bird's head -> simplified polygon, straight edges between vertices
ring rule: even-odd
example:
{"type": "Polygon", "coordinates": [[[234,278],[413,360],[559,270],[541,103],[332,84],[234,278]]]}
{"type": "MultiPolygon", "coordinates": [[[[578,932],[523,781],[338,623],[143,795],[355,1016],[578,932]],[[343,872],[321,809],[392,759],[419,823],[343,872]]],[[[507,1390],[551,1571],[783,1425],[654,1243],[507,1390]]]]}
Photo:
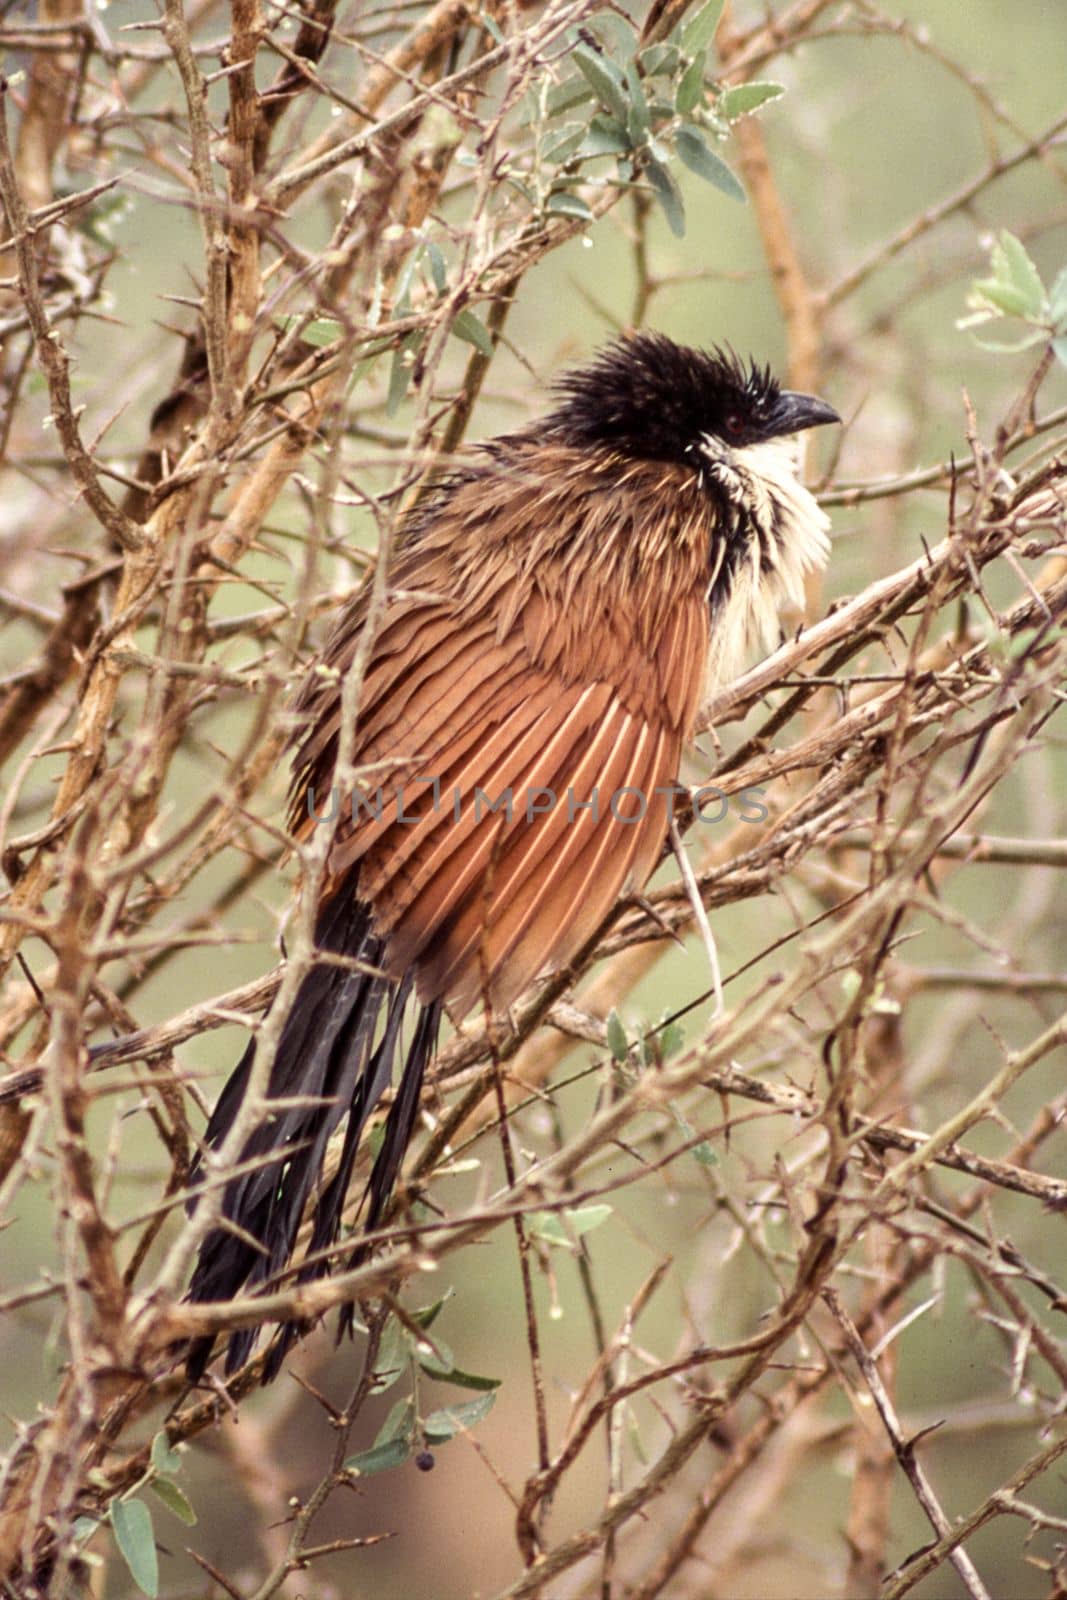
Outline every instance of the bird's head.
{"type": "Polygon", "coordinates": [[[670,464],[657,494],[669,494],[685,484],[700,494],[707,522],[706,580],[709,605],[717,621],[713,634],[713,669],[720,677],[737,669],[751,643],[773,646],[782,604],[802,605],[806,575],[825,564],[829,551],[829,519],[799,478],[798,432],[841,419],[822,399],[782,389],[768,367],[743,362],[730,350],[701,351],[678,345],[662,334],[642,333],[614,341],[588,365],[565,375],[557,386],[562,400],[546,421],[549,437],[572,449],[606,452],[614,459],[670,464]]]}
{"type": "Polygon", "coordinates": [[[782,389],[768,367],[741,361],[733,352],[719,347],[706,352],[682,346],[660,333],[640,333],[614,341],[589,364],[564,375],[556,385],[562,401],[546,420],[549,429],[570,445],[606,448],[636,459],[698,464],[701,456],[714,462],[728,461],[733,452],[746,451],[812,427],[841,420],[835,410],[821,399],[782,389]]]}

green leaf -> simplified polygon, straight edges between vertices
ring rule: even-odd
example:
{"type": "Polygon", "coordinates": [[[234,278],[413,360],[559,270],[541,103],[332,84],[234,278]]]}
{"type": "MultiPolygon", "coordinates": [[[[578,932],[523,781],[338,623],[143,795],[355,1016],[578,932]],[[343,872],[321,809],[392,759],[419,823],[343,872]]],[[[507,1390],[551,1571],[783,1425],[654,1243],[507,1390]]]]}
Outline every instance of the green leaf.
{"type": "Polygon", "coordinates": [[[709,147],[701,133],[689,126],[683,126],[676,132],[675,141],[678,156],[690,170],[731,198],[745,202],[747,197],[741,184],[727,164],[709,147]]]}
{"type": "Polygon", "coordinates": [[[658,1044],[662,1059],[666,1060],[678,1052],[684,1043],[685,1035],[684,1025],[676,1020],[665,1024],[658,1033],[658,1044]]]}
{"type": "Polygon", "coordinates": [[[617,1011],[613,1008],[609,1014],[606,1023],[606,1036],[608,1047],[614,1059],[620,1063],[627,1059],[630,1047],[626,1031],[617,1011]]]}
{"type": "Polygon", "coordinates": [[[100,1521],[93,1517],[81,1516],[74,1520],[71,1531],[76,1542],[80,1545],[87,1542],[96,1532],[101,1525],[100,1521]]]}
{"type": "Polygon", "coordinates": [[[997,277],[974,281],[967,303],[978,309],[990,308],[1000,314],[1025,319],[1029,317],[1030,296],[1014,284],[997,277]]]}
{"type": "Polygon", "coordinates": [[[1047,317],[1049,308],[1048,299],[1040,274],[1021,241],[1006,230],[1002,230],[992,253],[994,276],[1003,284],[1012,284],[1021,298],[1025,308],[1020,314],[1036,321],[1047,317]]]}
{"type": "Polygon", "coordinates": [[[149,1487],[172,1513],[188,1526],[197,1525],[197,1514],[182,1489],[171,1477],[160,1476],[150,1481],[149,1487]]]}
{"type": "Polygon", "coordinates": [[[781,83],[752,81],[726,89],[717,100],[716,110],[726,121],[731,122],[751,113],[763,105],[784,95],[785,87],[781,83]]]}
{"type": "Polygon", "coordinates": [[[631,148],[628,134],[623,124],[599,112],[590,125],[582,149],[583,156],[597,156],[607,154],[627,154],[631,148]]]}
{"type": "Polygon", "coordinates": [[[502,1380],[483,1375],[473,1374],[455,1366],[446,1372],[432,1370],[428,1364],[420,1361],[420,1365],[428,1376],[440,1382],[446,1382],[462,1388],[478,1391],[495,1391],[500,1385],[502,1380]]]}
{"type": "Polygon", "coordinates": [[[431,1377],[445,1379],[455,1370],[455,1359],[449,1346],[437,1337],[432,1350],[417,1351],[418,1366],[431,1377]]]}
{"type": "Polygon", "coordinates": [[[624,80],[618,69],[607,57],[596,52],[587,46],[579,44],[571,51],[571,58],[586,79],[600,103],[622,123],[626,123],[629,109],[623,86],[624,80]]]}
{"type": "Polygon", "coordinates": [[[463,309],[453,318],[452,333],[457,337],[472,345],[487,357],[491,357],[495,351],[491,334],[478,317],[468,309],[463,309]]]}
{"type": "Polygon", "coordinates": [[[649,182],[655,196],[663,211],[672,233],[680,239],[685,233],[685,215],[683,199],[675,181],[667,167],[654,160],[648,160],[646,167],[649,182]]]}
{"type": "Polygon", "coordinates": [[[1067,337],[1058,337],[1053,339],[1051,347],[1056,358],[1064,367],[1067,367],[1067,337]]]}
{"type": "Polygon", "coordinates": [[[138,1588],[152,1600],[157,1596],[159,1579],[158,1564],[151,1514],[143,1502],[137,1499],[123,1500],[115,1499],[110,1504],[109,1515],[117,1545],[138,1588]]]}
{"type": "Polygon", "coordinates": [[[334,319],[322,318],[313,320],[301,332],[302,341],[314,347],[326,347],[345,335],[343,324],[334,319]]]}
{"type": "Polygon", "coordinates": [[[529,1216],[529,1230],[531,1235],[550,1245],[574,1249],[576,1239],[598,1227],[612,1215],[612,1207],[605,1204],[594,1204],[583,1207],[568,1208],[560,1215],[553,1212],[532,1212],[529,1216]]]}
{"type": "Polygon", "coordinates": [[[390,1317],[382,1336],[376,1359],[373,1393],[383,1393],[400,1378],[410,1363],[411,1336],[396,1317],[390,1317]]]}
{"type": "Polygon", "coordinates": [[[542,143],[541,158],[546,164],[559,166],[564,165],[577,151],[586,137],[586,124],[567,123],[560,129],[551,131],[542,143]]]}
{"type": "Polygon", "coordinates": [[[179,1453],[171,1447],[165,1431],[161,1430],[152,1438],[150,1458],[152,1465],[156,1472],[163,1474],[172,1474],[181,1469],[182,1459],[179,1453]]]}
{"type": "Polygon", "coordinates": [[[440,1297],[429,1305],[415,1310],[411,1313],[412,1319],[422,1329],[429,1329],[436,1320],[444,1306],[450,1301],[455,1291],[450,1288],[440,1297]]]}
{"type": "Polygon", "coordinates": [[[674,76],[680,63],[680,52],[674,44],[665,43],[651,46],[641,51],[637,58],[646,79],[658,76],[674,76]]]}
{"type": "Polygon", "coordinates": [[[422,252],[421,245],[409,252],[405,258],[397,278],[393,296],[394,302],[394,311],[397,316],[410,314],[409,300],[411,285],[415,270],[422,252]]]}
{"type": "Polygon", "coordinates": [[[1049,296],[1050,319],[1056,332],[1067,331],[1067,266],[1058,273],[1052,285],[1049,296]]]}
{"type": "MultiPolygon", "coordinates": [[[[707,1140],[701,1140],[692,1147],[691,1153],[698,1163],[707,1167],[718,1166],[718,1157],[707,1140]]],[[[688,1119],[678,1107],[672,1105],[671,1109],[675,1120],[687,1140],[693,1140],[696,1136],[695,1131],[688,1119]]]]}
{"type": "Polygon", "coordinates": [[[1047,337],[1045,329],[1031,329],[1018,336],[994,337],[971,331],[971,336],[979,347],[992,353],[1003,354],[1017,353],[1044,342],[1047,337]]]}
{"type": "Polygon", "coordinates": [[[423,1433],[427,1444],[440,1444],[446,1442],[465,1429],[472,1427],[487,1416],[495,1401],[495,1393],[488,1392],[473,1400],[434,1411],[423,1422],[423,1433]]]}
{"type": "Polygon", "coordinates": [[[413,1438],[414,1404],[411,1396],[406,1396],[394,1403],[374,1440],[375,1445],[384,1444],[400,1438],[413,1438]]]}
{"type": "Polygon", "coordinates": [[[689,55],[694,55],[705,50],[711,42],[717,29],[724,7],[724,0],[707,0],[707,2],[683,28],[680,39],[681,50],[689,55]]]}
{"type": "Polygon", "coordinates": [[[546,208],[547,213],[573,217],[590,222],[594,220],[593,213],[585,201],[577,195],[560,189],[549,196],[546,208]]]}
{"type": "MultiPolygon", "coordinates": [[[[394,354],[389,377],[386,402],[386,410],[389,417],[394,416],[406,396],[412,373],[412,363],[406,359],[409,353],[417,350],[421,342],[422,335],[416,331],[406,337],[394,354]]],[[[379,1129],[379,1139],[384,1138],[384,1129],[379,1129]]]]}
{"type": "Polygon", "coordinates": [[[561,114],[589,101],[591,97],[591,85],[585,77],[577,77],[568,80],[549,91],[545,103],[545,116],[550,121],[561,114]]]}
{"type": "MultiPolygon", "coordinates": [[[[300,330],[300,337],[302,341],[316,348],[328,346],[343,336],[345,331],[343,324],[335,319],[319,318],[311,321],[300,330]]],[[[299,314],[281,316],[277,319],[280,325],[287,329],[303,320],[299,314]]]]}
{"type": "Polygon", "coordinates": [[[414,1440],[407,1438],[397,1438],[374,1446],[347,1459],[344,1464],[345,1469],[362,1477],[367,1477],[402,1465],[414,1451],[414,1440]]]}
{"type": "Polygon", "coordinates": [[[626,81],[630,104],[627,119],[627,127],[634,146],[644,143],[650,131],[650,116],[644,93],[634,63],[630,61],[626,68],[626,81]]]}
{"type": "Polygon", "coordinates": [[[678,113],[685,116],[691,113],[701,101],[704,91],[706,68],[705,52],[700,52],[694,58],[680,80],[675,96],[675,108],[678,113]]]}
{"type": "Polygon", "coordinates": [[[439,294],[443,294],[447,286],[447,272],[445,260],[442,251],[435,241],[427,240],[425,246],[426,255],[429,263],[432,278],[435,288],[439,294]]]}

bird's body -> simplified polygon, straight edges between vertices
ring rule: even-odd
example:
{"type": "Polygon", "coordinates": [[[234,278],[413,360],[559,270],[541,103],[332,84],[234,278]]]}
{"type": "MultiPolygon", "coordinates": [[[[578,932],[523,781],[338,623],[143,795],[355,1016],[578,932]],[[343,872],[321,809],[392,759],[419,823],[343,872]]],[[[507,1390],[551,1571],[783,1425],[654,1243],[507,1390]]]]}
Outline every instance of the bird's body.
{"type": "MultiPolygon", "coordinates": [[[[836,417],[824,403],[782,393],[768,373],[645,334],[618,343],[563,383],[563,401],[542,423],[488,444],[427,496],[398,532],[384,611],[366,650],[367,598],[345,611],[298,697],[292,832],[334,827],[315,942],[351,964],[318,965],[306,978],[282,1032],[269,1095],[313,1097],[320,1103],[280,1110],[250,1137],[242,1160],[275,1157],[226,1185],[223,1224],[208,1235],[191,1289],[196,1300],[225,1299],[274,1275],[290,1261],[305,1205],[319,1179],[328,1138],[348,1116],[338,1172],[316,1201],[308,1275],[323,1271],[322,1252],[334,1243],[362,1128],[391,1078],[409,998],[416,1004],[413,1032],[370,1181],[366,1226],[379,1222],[417,1115],[419,1091],[444,1010],[456,1021],[479,1003],[500,1012],[541,972],[570,962],[624,894],[641,888],[662,852],[682,750],[707,687],[732,673],[753,641],[771,642],[781,601],[801,599],[804,576],[827,557],[827,520],[798,479],[786,434],[836,417]],[[364,664],[352,760],[360,775],[358,797],[334,793],[343,679],[361,654],[364,664]]],[[[206,1138],[215,1147],[231,1125],[247,1079],[251,1048],[222,1094],[206,1138]]],[[[245,1358],[255,1334],[231,1339],[228,1367],[245,1358]]],[[[294,1331],[285,1329],[272,1354],[275,1369],[294,1331]]],[[[202,1341],[190,1363],[199,1371],[211,1347],[202,1341]]]]}

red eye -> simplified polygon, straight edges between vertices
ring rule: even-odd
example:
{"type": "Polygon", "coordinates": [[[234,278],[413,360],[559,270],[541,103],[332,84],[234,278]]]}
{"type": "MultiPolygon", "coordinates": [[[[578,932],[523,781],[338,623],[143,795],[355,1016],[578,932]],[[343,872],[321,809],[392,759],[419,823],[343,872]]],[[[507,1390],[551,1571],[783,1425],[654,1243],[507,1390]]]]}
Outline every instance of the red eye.
{"type": "Polygon", "coordinates": [[[743,431],[744,425],[744,421],[741,415],[737,413],[730,413],[725,420],[725,425],[728,432],[733,435],[738,435],[743,431]]]}

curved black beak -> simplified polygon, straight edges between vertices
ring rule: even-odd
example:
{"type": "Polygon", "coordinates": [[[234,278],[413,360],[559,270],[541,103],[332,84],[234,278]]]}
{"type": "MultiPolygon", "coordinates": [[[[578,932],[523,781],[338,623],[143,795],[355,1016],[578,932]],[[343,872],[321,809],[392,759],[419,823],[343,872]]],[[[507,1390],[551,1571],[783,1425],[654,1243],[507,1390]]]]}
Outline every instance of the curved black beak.
{"type": "Polygon", "coordinates": [[[792,434],[814,427],[842,421],[839,415],[832,406],[817,397],[790,391],[782,391],[767,419],[767,430],[772,436],[792,434]]]}

